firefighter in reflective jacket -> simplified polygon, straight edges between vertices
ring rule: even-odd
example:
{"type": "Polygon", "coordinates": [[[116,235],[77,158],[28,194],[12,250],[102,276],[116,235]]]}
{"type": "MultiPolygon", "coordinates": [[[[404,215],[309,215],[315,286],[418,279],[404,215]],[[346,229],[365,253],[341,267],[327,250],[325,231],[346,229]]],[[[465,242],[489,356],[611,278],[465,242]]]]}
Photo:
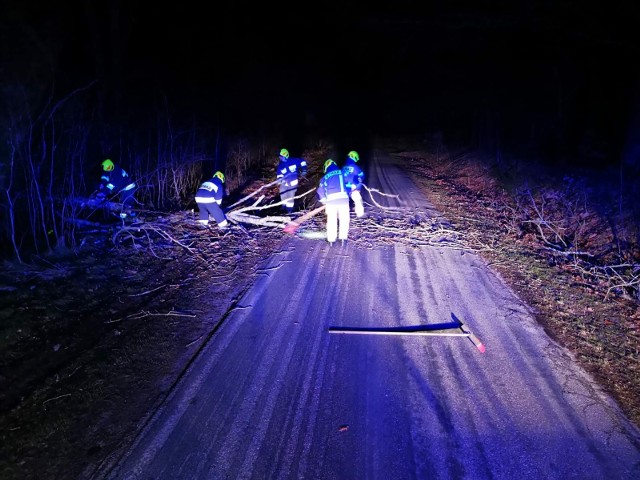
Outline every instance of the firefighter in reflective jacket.
{"type": "Polygon", "coordinates": [[[364,177],[364,172],[357,163],[360,160],[359,155],[356,151],[349,151],[346,161],[342,169],[346,185],[350,198],[354,204],[354,209],[357,217],[361,218],[364,214],[364,207],[361,193],[364,177]]]}
{"type": "Polygon", "coordinates": [[[280,198],[283,203],[284,208],[287,213],[291,213],[294,209],[295,197],[299,181],[299,174],[305,175],[307,171],[307,162],[302,158],[290,158],[289,150],[282,148],[279,154],[279,162],[276,171],[276,178],[280,180],[279,188],[280,198]]]}
{"type": "Polygon", "coordinates": [[[219,228],[225,230],[228,226],[228,222],[224,213],[221,208],[222,200],[224,196],[224,184],[225,178],[223,172],[217,171],[211,179],[201,184],[196,193],[195,200],[199,209],[199,216],[198,223],[205,226],[208,225],[210,216],[212,216],[217,223],[219,228]]]}
{"type": "Polygon", "coordinates": [[[136,186],[135,182],[131,181],[126,171],[119,166],[115,165],[111,159],[106,159],[102,162],[103,172],[101,178],[98,195],[100,197],[107,197],[111,198],[115,195],[119,195],[120,202],[122,203],[122,210],[119,216],[124,219],[128,216],[136,216],[131,210],[134,200],[134,194],[136,186]]]}
{"type": "Polygon", "coordinates": [[[347,243],[350,222],[349,205],[349,197],[342,171],[332,159],[327,159],[324,164],[324,171],[325,175],[321,178],[316,193],[319,201],[325,205],[325,209],[327,221],[327,240],[332,247],[338,238],[343,246],[347,243]]]}

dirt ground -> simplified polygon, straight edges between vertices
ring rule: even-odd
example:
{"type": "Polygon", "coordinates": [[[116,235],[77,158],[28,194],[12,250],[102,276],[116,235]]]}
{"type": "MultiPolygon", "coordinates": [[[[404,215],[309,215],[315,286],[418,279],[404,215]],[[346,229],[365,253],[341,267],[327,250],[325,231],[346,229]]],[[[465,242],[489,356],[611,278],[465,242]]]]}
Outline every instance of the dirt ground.
{"type": "MultiPolygon", "coordinates": [[[[28,267],[6,264],[0,279],[0,478],[15,479],[91,478],[93,472],[129,442],[209,337],[214,334],[219,321],[259,273],[260,261],[281,247],[288,234],[271,227],[233,227],[227,232],[198,229],[190,212],[153,218],[153,228],[118,236],[116,241],[102,233],[87,235],[81,248],[38,260],[28,267]]],[[[468,179],[442,177],[426,160],[430,154],[402,153],[405,158],[422,159],[407,165],[419,186],[470,243],[487,247],[478,250],[533,309],[550,335],[573,351],[575,358],[597,377],[635,423],[640,423],[639,308],[636,302],[619,296],[604,300],[601,293],[576,281],[573,273],[549,262],[530,237],[518,238],[504,229],[504,213],[488,188],[473,188],[468,179]]],[[[372,240],[365,226],[352,232],[353,240],[363,245],[372,240]]],[[[393,232],[400,228],[416,230],[411,218],[393,220],[393,232]]],[[[403,241],[395,232],[386,237],[376,230],[376,241],[403,241]]],[[[381,213],[367,217],[367,222],[390,222],[381,213]]],[[[421,233],[425,238],[438,227],[428,224],[421,233]]]]}

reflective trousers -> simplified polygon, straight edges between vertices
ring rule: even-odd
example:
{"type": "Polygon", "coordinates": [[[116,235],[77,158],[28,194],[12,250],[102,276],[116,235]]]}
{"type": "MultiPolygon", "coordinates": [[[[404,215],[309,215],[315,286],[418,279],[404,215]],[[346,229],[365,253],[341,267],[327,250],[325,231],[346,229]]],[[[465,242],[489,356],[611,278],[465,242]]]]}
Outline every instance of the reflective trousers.
{"type": "Polygon", "coordinates": [[[362,217],[364,214],[364,208],[362,196],[360,190],[355,189],[351,191],[350,196],[351,199],[354,203],[354,209],[357,217],[362,217]]]}
{"type": "Polygon", "coordinates": [[[325,209],[327,220],[327,238],[328,242],[335,242],[338,238],[341,240],[347,240],[348,236],[350,221],[350,208],[348,202],[342,202],[338,204],[327,203],[325,209]]]}
{"type": "Polygon", "coordinates": [[[296,191],[296,188],[286,187],[282,188],[288,188],[288,190],[281,191],[280,196],[282,202],[285,209],[288,213],[292,212],[294,207],[296,191]]]}

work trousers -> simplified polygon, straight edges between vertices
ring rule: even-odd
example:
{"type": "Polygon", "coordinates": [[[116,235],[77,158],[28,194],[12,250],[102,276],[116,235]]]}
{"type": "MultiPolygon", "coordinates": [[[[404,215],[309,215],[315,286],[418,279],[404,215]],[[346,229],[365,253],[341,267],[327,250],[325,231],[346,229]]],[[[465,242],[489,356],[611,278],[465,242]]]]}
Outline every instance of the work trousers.
{"type": "Polygon", "coordinates": [[[213,201],[209,203],[197,203],[199,210],[199,218],[198,222],[204,225],[208,225],[209,220],[210,216],[214,218],[220,228],[224,228],[229,224],[224,213],[221,208],[216,202],[213,201]]]}
{"type": "Polygon", "coordinates": [[[280,194],[280,198],[286,211],[289,213],[293,212],[295,202],[296,188],[286,187],[283,186],[280,194]]]}
{"type": "Polygon", "coordinates": [[[358,188],[351,191],[350,196],[351,199],[354,203],[354,209],[357,217],[361,218],[364,214],[364,207],[361,192],[358,188]]]}
{"type": "Polygon", "coordinates": [[[338,237],[341,240],[347,240],[348,236],[350,221],[350,209],[348,201],[337,203],[327,203],[325,209],[327,220],[327,241],[331,243],[335,242],[338,237]]]}

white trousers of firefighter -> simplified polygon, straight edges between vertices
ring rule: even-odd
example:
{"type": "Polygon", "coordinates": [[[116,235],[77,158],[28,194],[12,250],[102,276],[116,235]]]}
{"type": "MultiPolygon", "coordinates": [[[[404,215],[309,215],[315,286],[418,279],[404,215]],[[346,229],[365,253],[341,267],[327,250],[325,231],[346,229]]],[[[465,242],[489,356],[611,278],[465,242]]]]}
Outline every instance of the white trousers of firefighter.
{"type": "Polygon", "coordinates": [[[350,193],[350,197],[354,204],[354,209],[357,217],[359,218],[364,215],[364,208],[362,196],[361,191],[354,186],[353,185],[350,193]]]}
{"type": "Polygon", "coordinates": [[[341,240],[347,240],[348,236],[350,221],[350,210],[348,202],[341,202],[337,203],[327,203],[325,209],[327,220],[327,241],[331,243],[335,242],[338,238],[341,240]]]}

